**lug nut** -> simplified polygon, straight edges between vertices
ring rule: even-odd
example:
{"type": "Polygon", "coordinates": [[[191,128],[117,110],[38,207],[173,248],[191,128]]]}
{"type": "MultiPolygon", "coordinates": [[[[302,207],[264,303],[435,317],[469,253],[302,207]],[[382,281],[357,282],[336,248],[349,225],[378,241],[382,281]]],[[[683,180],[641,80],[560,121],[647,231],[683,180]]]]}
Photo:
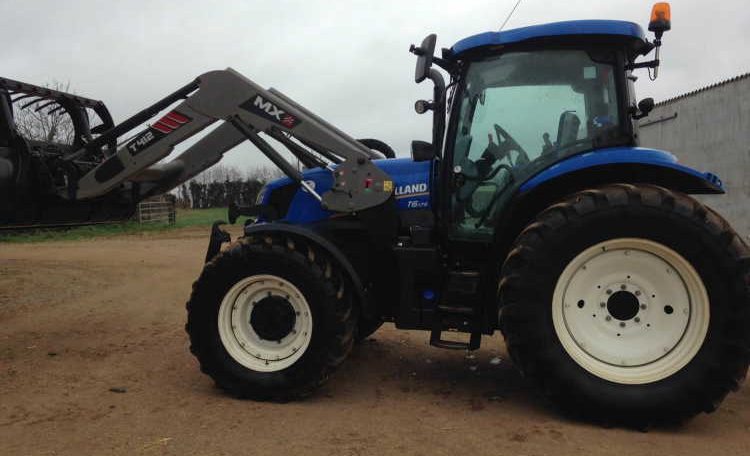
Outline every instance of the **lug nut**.
{"type": "Polygon", "coordinates": [[[637,324],[638,323],[640,322],[640,318],[639,317],[635,317],[634,320],[637,324]]]}
{"type": "Polygon", "coordinates": [[[625,290],[626,289],[626,285],[624,284],[623,284],[620,286],[621,290],[625,290]]]}
{"type": "Polygon", "coordinates": [[[611,289],[607,289],[606,292],[609,296],[610,295],[612,294],[612,290],[611,289]]]}
{"type": "Polygon", "coordinates": [[[624,327],[626,326],[625,322],[620,322],[620,327],[624,327]]]}
{"type": "Polygon", "coordinates": [[[611,315],[610,317],[609,315],[605,317],[606,322],[607,321],[611,321],[611,315]]]}
{"type": "Polygon", "coordinates": [[[641,292],[638,290],[636,290],[634,294],[637,296],[640,296],[641,292]]]}
{"type": "Polygon", "coordinates": [[[640,307],[641,310],[645,310],[647,308],[646,304],[641,304],[640,307]]]}
{"type": "Polygon", "coordinates": [[[606,307],[606,303],[602,302],[600,304],[601,309],[602,308],[606,307]]]}

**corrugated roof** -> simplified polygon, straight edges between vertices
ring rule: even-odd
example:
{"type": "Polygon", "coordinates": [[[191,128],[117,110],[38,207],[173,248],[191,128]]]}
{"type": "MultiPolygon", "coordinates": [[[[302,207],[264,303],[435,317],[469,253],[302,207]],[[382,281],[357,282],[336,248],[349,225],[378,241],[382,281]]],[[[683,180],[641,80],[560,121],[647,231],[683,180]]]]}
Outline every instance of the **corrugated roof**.
{"type": "Polygon", "coordinates": [[[750,77],[750,72],[748,72],[719,82],[690,91],[665,100],[659,101],[655,106],[660,106],[665,105],[696,94],[728,84],[745,79],[750,77]]]}

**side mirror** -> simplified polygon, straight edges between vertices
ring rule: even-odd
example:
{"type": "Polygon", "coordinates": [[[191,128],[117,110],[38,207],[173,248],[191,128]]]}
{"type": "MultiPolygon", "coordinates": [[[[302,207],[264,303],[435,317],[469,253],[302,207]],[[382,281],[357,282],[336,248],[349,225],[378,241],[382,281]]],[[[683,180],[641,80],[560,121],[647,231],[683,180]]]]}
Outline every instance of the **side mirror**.
{"type": "Polygon", "coordinates": [[[634,119],[640,119],[648,116],[650,112],[654,109],[655,105],[653,98],[645,98],[641,100],[638,104],[638,113],[634,114],[634,119]]]}
{"type": "Polygon", "coordinates": [[[638,104],[638,108],[641,113],[645,115],[649,115],[647,114],[654,109],[655,105],[654,99],[649,97],[649,98],[642,99],[638,104]]]}
{"type": "Polygon", "coordinates": [[[411,144],[411,150],[412,158],[415,162],[426,161],[432,160],[435,156],[435,152],[432,144],[427,142],[418,140],[414,140],[411,144]]]}
{"type": "Polygon", "coordinates": [[[426,79],[429,75],[429,71],[432,65],[433,58],[436,44],[436,34],[431,34],[424,38],[424,39],[419,47],[411,46],[410,51],[411,52],[418,56],[415,72],[415,82],[420,83],[426,79]]]}

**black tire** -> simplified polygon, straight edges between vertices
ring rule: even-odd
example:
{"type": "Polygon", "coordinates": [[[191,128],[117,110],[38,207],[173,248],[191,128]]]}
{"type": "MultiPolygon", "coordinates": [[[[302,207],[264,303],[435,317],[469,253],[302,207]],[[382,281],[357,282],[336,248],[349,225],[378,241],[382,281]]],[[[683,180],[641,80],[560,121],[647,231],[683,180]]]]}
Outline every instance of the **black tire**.
{"type": "Polygon", "coordinates": [[[361,143],[368,148],[374,150],[383,154],[387,158],[395,158],[396,156],[395,151],[389,146],[385,142],[375,139],[358,139],[357,141],[361,143]]]}
{"type": "Polygon", "coordinates": [[[352,349],[357,312],[353,307],[347,281],[330,258],[314,246],[279,235],[265,234],[261,237],[244,237],[209,262],[196,282],[187,305],[188,317],[186,328],[191,344],[191,351],[199,361],[201,370],[212,378],[218,386],[236,397],[260,400],[288,401],[308,396],[325,381],[344,360],[352,349]],[[309,305],[313,323],[311,338],[305,353],[291,366],[275,372],[262,372],[251,370],[235,360],[223,345],[218,331],[218,317],[222,299],[232,286],[243,278],[259,274],[271,274],[287,280],[299,289],[309,305]]]}
{"type": "Polygon", "coordinates": [[[601,422],[631,425],[637,427],[680,422],[701,412],[713,412],[728,392],[739,388],[747,372],[750,350],[750,305],[748,287],[750,279],[747,268],[748,247],[720,216],[688,196],[656,186],[618,184],[580,192],[545,210],[520,234],[502,267],[499,292],[500,306],[500,326],[514,362],[526,376],[537,382],[552,400],[576,416],[601,422]],[[642,384],[615,383],[596,376],[583,368],[567,353],[555,331],[552,314],[552,296],[558,278],[567,264],[583,250],[600,242],[621,237],[643,238],[658,242],[674,250],[691,263],[700,276],[708,293],[710,313],[707,334],[695,356],[677,372],[658,381],[642,384]]]}

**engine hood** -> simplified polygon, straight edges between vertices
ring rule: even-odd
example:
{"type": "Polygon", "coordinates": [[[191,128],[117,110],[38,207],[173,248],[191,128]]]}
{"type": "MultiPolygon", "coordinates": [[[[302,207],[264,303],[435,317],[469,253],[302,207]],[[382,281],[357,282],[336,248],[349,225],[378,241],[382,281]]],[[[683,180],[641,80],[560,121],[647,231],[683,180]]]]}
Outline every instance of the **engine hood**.
{"type": "MultiPolygon", "coordinates": [[[[431,205],[431,173],[433,165],[433,161],[416,162],[409,158],[388,159],[374,160],[375,164],[390,176],[394,184],[394,197],[399,211],[422,209],[429,209],[431,205]]],[[[315,198],[305,190],[300,188],[293,193],[290,201],[280,202],[287,208],[278,207],[279,212],[285,213],[281,220],[291,223],[311,223],[331,217],[335,213],[323,209],[315,198]]],[[[321,195],[331,189],[334,181],[331,169],[315,168],[303,171],[303,179],[321,195]]],[[[279,206],[279,198],[274,198],[274,193],[295,183],[290,179],[285,177],[270,182],[265,186],[258,198],[258,204],[279,206]]]]}

